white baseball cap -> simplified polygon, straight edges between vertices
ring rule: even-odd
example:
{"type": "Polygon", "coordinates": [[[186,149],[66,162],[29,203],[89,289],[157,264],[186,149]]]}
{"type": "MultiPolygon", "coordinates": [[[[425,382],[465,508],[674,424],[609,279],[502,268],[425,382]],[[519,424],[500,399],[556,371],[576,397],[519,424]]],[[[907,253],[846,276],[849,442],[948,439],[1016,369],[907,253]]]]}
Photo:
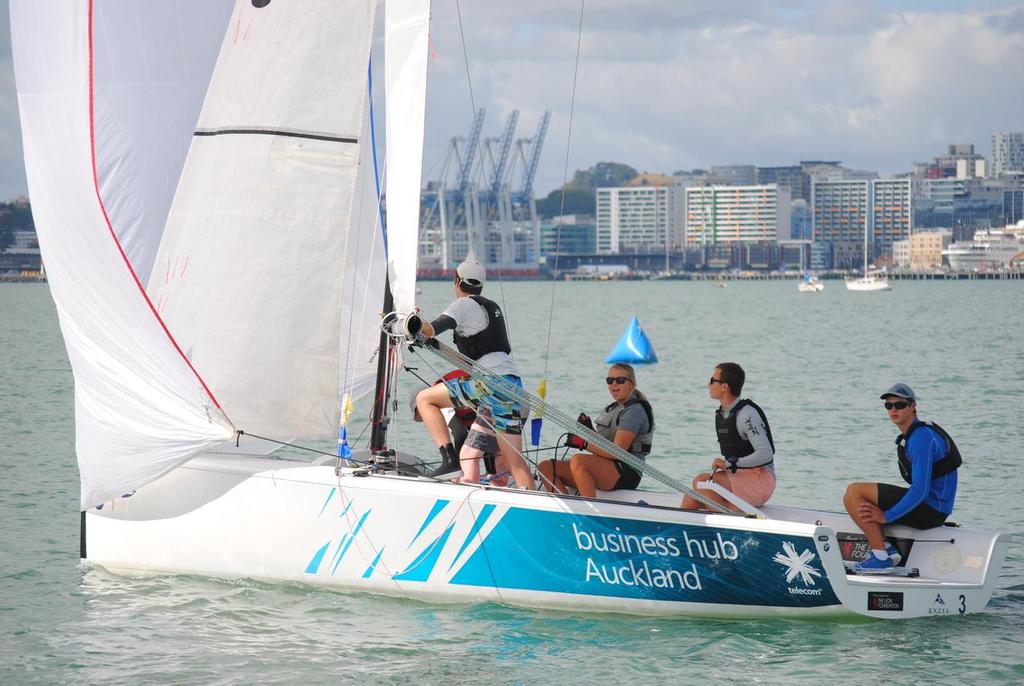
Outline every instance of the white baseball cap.
{"type": "Polygon", "coordinates": [[[469,257],[458,266],[456,272],[461,281],[472,287],[482,287],[486,280],[486,269],[479,261],[471,257],[469,257]]]}

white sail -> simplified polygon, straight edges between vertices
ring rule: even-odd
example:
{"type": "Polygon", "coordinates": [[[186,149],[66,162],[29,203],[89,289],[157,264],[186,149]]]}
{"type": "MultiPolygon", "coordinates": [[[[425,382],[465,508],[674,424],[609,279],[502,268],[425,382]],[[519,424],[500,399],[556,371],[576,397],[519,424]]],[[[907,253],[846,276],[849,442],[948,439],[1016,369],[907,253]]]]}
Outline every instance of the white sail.
{"type": "Polygon", "coordinates": [[[360,158],[353,212],[354,222],[350,232],[344,267],[344,281],[342,285],[339,380],[340,398],[349,393],[354,400],[370,391],[375,385],[380,331],[379,327],[387,270],[387,257],[384,245],[384,231],[380,201],[382,176],[381,161],[373,144],[377,129],[373,124],[372,93],[368,93],[360,139],[365,142],[360,147],[360,158]]]}
{"type": "MultiPolygon", "coordinates": [[[[231,437],[232,429],[153,311],[128,255],[143,263],[151,238],[146,234],[163,221],[154,214],[136,212],[133,205],[161,195],[160,184],[149,182],[160,175],[175,174],[173,145],[149,145],[148,136],[171,132],[187,115],[187,107],[168,106],[175,120],[148,128],[120,99],[129,93],[128,82],[137,77],[124,62],[139,58],[141,47],[158,27],[152,23],[108,21],[112,14],[93,12],[93,3],[69,3],[56,0],[14,0],[11,4],[11,24],[26,168],[37,233],[75,379],[76,447],[81,479],[81,507],[88,508],[147,483],[204,449],[231,437]]],[[[154,81],[139,77],[136,87],[143,96],[170,92],[155,84],[163,75],[154,81]]],[[[202,2],[170,3],[185,12],[202,9],[202,2]]],[[[195,74],[202,76],[201,45],[189,53],[197,60],[195,74]]],[[[210,3],[208,21],[216,21],[217,3],[210,3]]],[[[130,3],[115,3],[124,10],[130,3]]]]}
{"type": "Polygon", "coordinates": [[[96,164],[105,207],[125,252],[143,284],[147,282],[192,135],[234,0],[182,0],[147,4],[143,9],[129,0],[93,2],[93,82],[96,164]]]}
{"type": "Polygon", "coordinates": [[[403,313],[411,311],[415,303],[415,276],[418,245],[418,238],[429,28],[429,0],[389,0],[385,12],[385,66],[387,90],[387,176],[386,192],[389,275],[396,311],[403,313]]]}
{"type": "Polygon", "coordinates": [[[352,223],[374,13],[374,2],[327,0],[257,3],[239,0],[231,18],[149,283],[150,294],[166,321],[235,424],[248,432],[280,439],[334,434],[337,427],[337,387],[345,258],[352,223]]]}

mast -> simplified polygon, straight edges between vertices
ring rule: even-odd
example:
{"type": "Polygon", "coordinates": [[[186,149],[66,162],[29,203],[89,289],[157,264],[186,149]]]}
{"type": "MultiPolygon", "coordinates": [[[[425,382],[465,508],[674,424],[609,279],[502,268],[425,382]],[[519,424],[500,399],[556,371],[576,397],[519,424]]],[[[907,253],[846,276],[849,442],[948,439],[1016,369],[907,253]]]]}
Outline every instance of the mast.
{"type": "MultiPolygon", "coordinates": [[[[377,359],[377,368],[371,416],[372,427],[370,445],[371,454],[386,449],[388,417],[387,419],[387,403],[391,394],[391,390],[387,382],[389,375],[390,349],[390,338],[382,328],[380,335],[377,359]]],[[[383,313],[394,312],[394,300],[390,284],[390,277],[386,275],[385,280],[383,307],[383,313]]]]}

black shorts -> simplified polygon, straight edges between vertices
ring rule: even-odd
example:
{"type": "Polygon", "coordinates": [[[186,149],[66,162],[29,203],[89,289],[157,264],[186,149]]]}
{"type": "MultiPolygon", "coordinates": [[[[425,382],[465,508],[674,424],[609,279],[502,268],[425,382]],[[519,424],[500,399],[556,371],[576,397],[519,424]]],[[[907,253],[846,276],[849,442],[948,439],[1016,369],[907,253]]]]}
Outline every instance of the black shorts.
{"type": "MultiPolygon", "coordinates": [[[[924,502],[894,523],[903,524],[918,529],[928,529],[942,525],[949,515],[936,510],[924,502]]],[[[878,505],[883,511],[891,508],[902,499],[909,489],[884,483],[878,483],[878,505]]]]}
{"type": "Polygon", "coordinates": [[[619,474],[619,478],[611,490],[630,489],[628,490],[636,489],[640,482],[642,474],[627,464],[618,460],[614,460],[613,462],[619,474]]]}

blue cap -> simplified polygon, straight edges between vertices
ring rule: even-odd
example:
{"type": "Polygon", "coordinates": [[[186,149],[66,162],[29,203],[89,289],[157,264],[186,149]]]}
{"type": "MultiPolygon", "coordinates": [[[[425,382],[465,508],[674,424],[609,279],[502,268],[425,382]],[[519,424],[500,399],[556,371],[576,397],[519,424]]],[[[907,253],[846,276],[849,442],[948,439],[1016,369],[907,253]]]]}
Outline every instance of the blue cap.
{"type": "Polygon", "coordinates": [[[905,383],[900,382],[895,384],[892,386],[880,396],[880,399],[884,399],[888,396],[895,396],[904,398],[911,401],[916,401],[916,397],[913,390],[905,383]]]}

